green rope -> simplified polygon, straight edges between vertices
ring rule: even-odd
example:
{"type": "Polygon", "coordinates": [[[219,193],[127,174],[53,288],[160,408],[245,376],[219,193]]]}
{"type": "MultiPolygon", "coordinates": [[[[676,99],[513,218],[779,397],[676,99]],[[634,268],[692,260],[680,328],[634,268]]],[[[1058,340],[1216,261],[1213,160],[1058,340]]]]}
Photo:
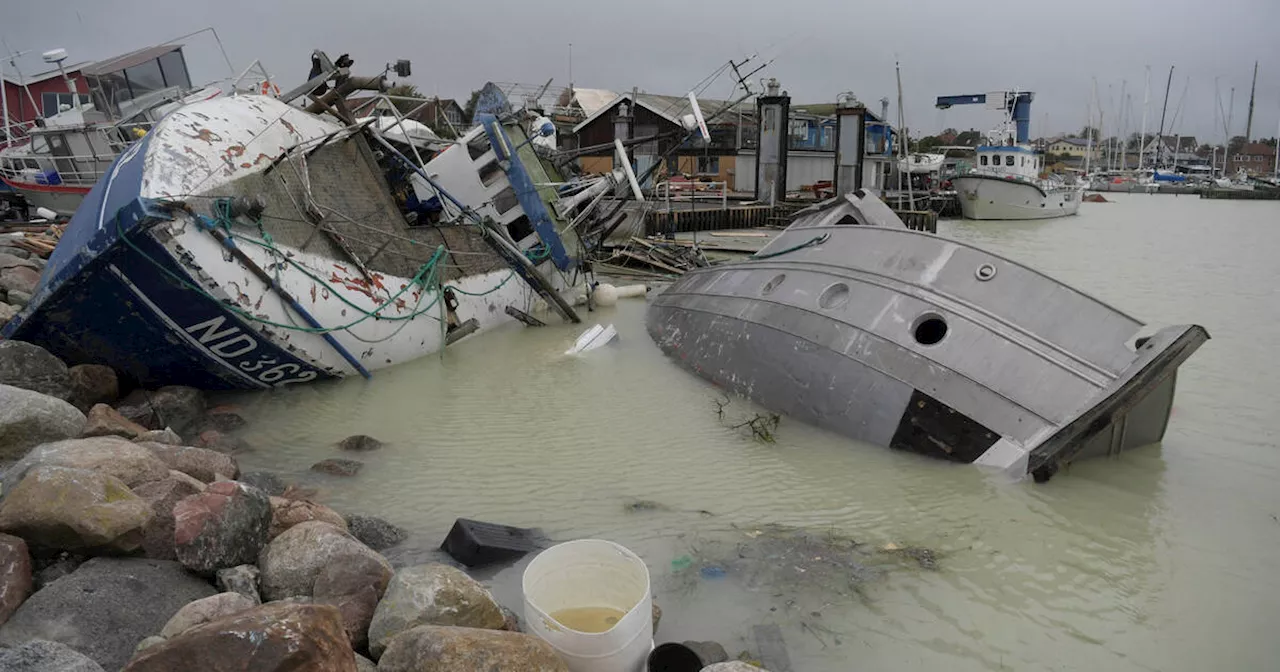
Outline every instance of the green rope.
{"type": "Polygon", "coordinates": [[[765,254],[758,252],[750,257],[750,259],[765,259],[779,256],[805,248],[821,244],[827,241],[830,237],[830,233],[825,233],[819,236],[816,236],[805,242],[778,251],[765,254]]]}

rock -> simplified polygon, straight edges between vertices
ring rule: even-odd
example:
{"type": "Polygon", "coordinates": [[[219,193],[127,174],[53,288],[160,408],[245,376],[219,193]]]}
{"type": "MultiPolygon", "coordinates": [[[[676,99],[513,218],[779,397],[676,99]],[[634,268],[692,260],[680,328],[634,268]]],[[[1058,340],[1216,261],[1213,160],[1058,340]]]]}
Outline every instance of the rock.
{"type": "Polygon", "coordinates": [[[153,516],[143,530],[143,540],[142,547],[146,557],[157,559],[176,560],[177,556],[174,541],[175,520],[174,509],[178,502],[203,490],[203,484],[195,485],[188,481],[176,478],[168,478],[164,480],[145,483],[134,488],[134,493],[144,500],[151,507],[153,516]]]}
{"type": "Polygon", "coordinates": [[[207,483],[217,480],[219,475],[227,479],[235,479],[239,472],[237,461],[232,456],[209,449],[177,446],[160,443],[140,443],[172,470],[179,471],[207,483]]]}
{"type": "Polygon", "coordinates": [[[166,445],[180,446],[184,445],[183,439],[175,432],[171,428],[167,428],[156,430],[149,430],[136,437],[134,441],[138,443],[158,443],[166,445]]]}
{"type": "Polygon", "coordinates": [[[378,672],[453,672],[458,671],[513,672],[568,672],[568,668],[547,643],[536,637],[520,633],[472,628],[424,625],[410,629],[392,640],[378,661],[378,672]]]}
{"type": "Polygon", "coordinates": [[[505,607],[501,607],[504,618],[503,630],[511,632],[523,632],[519,615],[515,611],[505,607]]]}
{"type": "Polygon", "coordinates": [[[86,424],[81,437],[117,436],[129,439],[133,439],[148,431],[146,428],[127,419],[112,407],[104,403],[98,403],[92,407],[87,416],[86,424]]]}
{"type": "Polygon", "coordinates": [[[384,563],[369,557],[358,556],[351,559],[323,567],[317,575],[313,588],[313,599],[315,603],[330,604],[338,608],[342,616],[345,631],[353,648],[363,649],[367,643],[368,629],[374,613],[392,575],[384,563]]]}
{"type": "Polygon", "coordinates": [[[267,495],[258,489],[233,481],[222,481],[211,484],[204,492],[182,499],[174,508],[175,529],[174,542],[178,560],[190,570],[212,576],[216,570],[254,562],[267,541],[271,522],[271,508],[267,495]]]}
{"type": "Polygon", "coordinates": [[[72,405],[60,399],[29,390],[0,383],[0,460],[8,461],[20,458],[31,448],[40,444],[79,436],[85,425],[85,416],[72,405]]]}
{"type": "MultiPolygon", "coordinates": [[[[11,256],[19,260],[27,260],[31,259],[31,253],[27,250],[0,242],[0,254],[11,256]]],[[[21,265],[16,263],[12,264],[0,263],[0,268],[4,268],[10,265],[21,265]]]]}
{"type": "Polygon", "coordinates": [[[361,452],[376,450],[383,448],[386,444],[372,437],[364,435],[354,435],[346,438],[339,442],[338,447],[343,450],[361,452]]]}
{"type": "Polygon", "coordinates": [[[166,642],[166,638],[158,635],[152,635],[154,636],[147,637],[140,641],[135,648],[135,654],[153,646],[166,642]]]}
{"type": "Polygon", "coordinates": [[[174,672],[178,671],[225,672],[357,672],[355,657],[346,640],[338,611],[333,606],[280,603],[259,606],[200,626],[138,654],[125,668],[125,672],[174,672]]]}
{"type": "Polygon", "coordinates": [[[104,672],[102,667],[92,659],[63,644],[42,640],[32,640],[9,649],[0,649],[0,670],[7,672],[104,672]]]}
{"type": "Polygon", "coordinates": [[[404,541],[408,535],[406,531],[378,517],[355,514],[348,516],[346,520],[349,532],[363,543],[373,549],[379,551],[388,548],[404,541]]]}
{"type": "Polygon", "coordinates": [[[87,470],[45,465],[34,468],[9,494],[0,508],[0,531],[18,535],[35,546],[53,549],[77,550],[83,549],[93,552],[132,552],[141,546],[144,528],[152,516],[151,508],[118,478],[87,470]]]}
{"type": "Polygon", "coordinates": [[[159,429],[166,426],[160,423],[155,410],[151,402],[152,393],[142,389],[136,389],[115,403],[116,410],[130,420],[150,429],[159,429]]]}
{"type": "Polygon", "coordinates": [[[39,591],[63,577],[71,574],[82,564],[87,560],[87,556],[66,552],[61,552],[43,566],[38,568],[34,576],[34,590],[39,591]]]}
{"type": "Polygon", "coordinates": [[[353,476],[357,474],[363,466],[364,463],[354,460],[335,458],[329,458],[316,463],[311,466],[310,470],[337,476],[353,476]]]}
{"type": "Polygon", "coordinates": [[[189,484],[199,492],[203,492],[208,486],[208,484],[185,473],[171,469],[169,471],[169,478],[182,481],[189,484]]]}
{"type": "Polygon", "coordinates": [[[13,646],[31,639],[45,639],[62,643],[88,656],[108,670],[118,670],[126,664],[141,639],[156,633],[184,604],[214,594],[214,589],[202,580],[188,573],[176,562],[131,558],[94,558],[84,563],[74,572],[32,595],[0,630],[0,645],[13,646]]]}
{"type": "Polygon", "coordinates": [[[18,290],[10,290],[7,294],[7,303],[18,308],[25,307],[30,301],[33,296],[29,293],[18,290]]]}
{"type": "Polygon", "coordinates": [[[10,385],[66,400],[70,397],[70,383],[67,367],[61,360],[39,346],[21,341],[0,341],[0,384],[10,385]]]}
{"type": "Polygon", "coordinates": [[[16,291],[25,293],[29,295],[34,294],[40,278],[40,271],[26,266],[15,266],[0,271],[0,287],[6,290],[11,294],[16,291]]]}
{"type": "Polygon", "coordinates": [[[705,665],[710,665],[723,662],[729,660],[729,655],[722,645],[713,641],[686,641],[681,643],[694,652],[705,665]]]}
{"type": "Polygon", "coordinates": [[[345,519],[340,515],[331,509],[319,504],[305,500],[292,500],[279,497],[271,497],[272,519],[269,538],[273,539],[288,529],[300,523],[311,521],[319,521],[328,523],[344,531],[348,531],[348,525],[345,519]]]}
{"type": "Polygon", "coordinates": [[[709,665],[703,668],[700,672],[768,672],[768,671],[745,662],[739,661],[728,661],[709,665]]]}
{"type": "Polygon", "coordinates": [[[233,592],[224,592],[188,603],[172,616],[160,631],[159,636],[168,639],[181,635],[191,629],[256,607],[258,603],[243,595],[233,592]]]}
{"type": "Polygon", "coordinates": [[[505,619],[500,607],[485,588],[458,569],[438,563],[404,568],[395,573],[375,613],[369,629],[370,651],[377,660],[394,637],[412,628],[423,625],[452,626],[497,630],[504,628],[505,619]]]}
{"type": "Polygon", "coordinates": [[[0,534],[0,625],[4,624],[33,591],[33,569],[31,559],[26,542],[20,538],[5,534],[0,534]]]}
{"type": "Polygon", "coordinates": [[[261,589],[263,597],[268,600],[276,600],[292,596],[310,596],[317,576],[323,567],[332,564],[357,562],[360,558],[370,558],[382,566],[389,575],[393,571],[384,558],[358,541],[346,532],[327,523],[312,521],[295,525],[270,542],[259,557],[258,564],[261,574],[261,589]]]}
{"type": "Polygon", "coordinates": [[[653,631],[657,632],[662,615],[662,611],[656,603],[651,603],[652,607],[652,623],[653,631]]]}
{"type": "Polygon", "coordinates": [[[206,405],[203,393],[199,389],[183,386],[166,386],[150,393],[150,404],[158,417],[161,426],[171,427],[180,434],[189,426],[204,414],[206,405]]]}
{"type": "Polygon", "coordinates": [[[260,604],[261,600],[258,587],[260,572],[256,566],[251,564],[245,564],[234,567],[217,570],[215,584],[221,591],[238,593],[251,600],[256,604],[260,604]]]}
{"type": "Polygon", "coordinates": [[[237,480],[243,483],[249,484],[262,490],[271,496],[280,496],[286,491],[286,485],[283,480],[276,474],[269,472],[258,471],[252,472],[242,473],[237,480]]]}
{"type": "Polygon", "coordinates": [[[91,364],[74,365],[68,369],[70,392],[70,403],[85,411],[100,403],[111,404],[119,398],[119,385],[117,375],[111,367],[91,364]]]}
{"type": "Polygon", "coordinates": [[[3,491],[0,495],[2,501],[29,470],[39,465],[58,466],[94,471],[117,478],[130,488],[143,483],[168,478],[169,468],[144,447],[118,437],[96,437],[59,441],[38,446],[10,468],[3,476],[3,491]]]}
{"type": "Polygon", "coordinates": [[[242,428],[248,424],[240,412],[239,408],[233,405],[220,405],[207,410],[204,415],[196,424],[203,430],[212,429],[222,432],[230,432],[242,428]]]}
{"type": "MultiPolygon", "coordinates": [[[[16,306],[11,305],[4,301],[0,300],[0,327],[4,326],[9,321],[20,312],[20,309],[16,306]]],[[[1,299],[4,295],[0,294],[1,299]]]]}
{"type": "Polygon", "coordinates": [[[214,430],[208,430],[200,433],[195,442],[198,447],[204,448],[228,454],[236,454],[251,451],[250,445],[242,439],[214,430]]]}
{"type": "Polygon", "coordinates": [[[374,662],[358,654],[355,655],[357,672],[377,672],[377,667],[374,662]]]}

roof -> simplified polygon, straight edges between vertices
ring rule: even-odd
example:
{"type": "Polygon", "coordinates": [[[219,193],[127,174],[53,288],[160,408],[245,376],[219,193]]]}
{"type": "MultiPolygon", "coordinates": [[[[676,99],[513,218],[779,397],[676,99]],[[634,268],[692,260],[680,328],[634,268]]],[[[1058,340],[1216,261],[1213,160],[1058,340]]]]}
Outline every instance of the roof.
{"type": "Polygon", "coordinates": [[[1077,146],[1088,146],[1090,141],[1086,138],[1070,137],[1062,137],[1050,141],[1050,144],[1065,143],[1077,146]]]}
{"type": "MultiPolygon", "coordinates": [[[[29,75],[24,74],[16,77],[10,73],[10,68],[5,68],[5,73],[3,80],[16,86],[22,86],[29,85],[55,78],[60,77],[61,74],[57,68],[51,70],[29,75]]],[[[91,62],[85,61],[64,65],[63,67],[66,73],[70,76],[82,70],[87,65],[91,62]]]]}
{"type": "Polygon", "coordinates": [[[181,49],[182,45],[174,43],[144,48],[97,62],[82,69],[82,73],[87,76],[99,76],[115,72],[144,63],[176,50],[181,49]]]}
{"type": "MultiPolygon", "coordinates": [[[[684,115],[691,114],[692,109],[687,95],[675,96],[645,93],[637,93],[636,104],[678,126],[682,126],[681,119],[684,115]]],[[[614,96],[611,101],[597,109],[573,128],[573,132],[577,133],[622,101],[631,99],[633,94],[629,93],[614,96]]],[[[698,98],[699,107],[705,116],[709,117],[720,112],[734,101],[698,98]]],[[[754,102],[740,101],[731,109],[754,115],[755,109],[754,102]]]]}
{"type": "MultiPolygon", "coordinates": [[[[1199,145],[1195,136],[1187,136],[1165,135],[1160,137],[1162,138],[1166,147],[1182,150],[1187,149],[1194,151],[1199,145]]],[[[1151,140],[1154,142],[1155,138],[1151,140]]]]}
{"type": "Polygon", "coordinates": [[[1271,156],[1277,151],[1275,147],[1261,143],[1247,143],[1241,147],[1238,154],[1247,155],[1264,155],[1271,156]]]}
{"type": "Polygon", "coordinates": [[[612,91],[603,89],[587,89],[574,87],[573,92],[573,101],[576,102],[585,115],[590,116],[602,108],[607,106],[618,98],[618,94],[612,91]]]}

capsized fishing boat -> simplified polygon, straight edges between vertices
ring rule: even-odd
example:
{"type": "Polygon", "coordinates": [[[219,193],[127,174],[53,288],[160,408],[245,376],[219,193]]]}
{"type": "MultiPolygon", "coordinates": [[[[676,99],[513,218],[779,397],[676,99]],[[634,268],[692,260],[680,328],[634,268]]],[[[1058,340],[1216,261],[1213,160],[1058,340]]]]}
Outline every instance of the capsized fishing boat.
{"type": "Polygon", "coordinates": [[[563,217],[587,217],[579,205],[559,209],[558,175],[529,142],[544,131],[520,110],[501,119],[491,115],[436,154],[423,156],[411,133],[382,137],[394,125],[352,118],[341,102],[348,91],[383,88],[381,78],[355,78],[320,54],[320,74],[280,98],[258,95],[222,96],[174,110],[117,159],[70,222],[29,305],[0,332],[4,337],[36,342],[69,362],[106,363],[141,384],[185,384],[207,389],[268,387],[362,374],[431,353],[465,335],[503,324],[543,303],[571,322],[579,319],[560,291],[583,281],[573,243],[558,236],[563,217]],[[316,100],[305,110],[285,102],[309,92],[316,100]]]}
{"type": "Polygon", "coordinates": [[[1172,326],[1148,333],[1140,321],[1030,268],[962,242],[907,229],[885,205],[867,192],[842,196],[802,211],[788,228],[748,261],[691,270],[650,303],[646,328],[662,350],[686,368],[769,409],[866,442],[958,462],[973,463],[1047,480],[1063,464],[1080,457],[1108,455],[1161,440],[1168,422],[1178,366],[1210,337],[1202,326],[1172,326]]]}

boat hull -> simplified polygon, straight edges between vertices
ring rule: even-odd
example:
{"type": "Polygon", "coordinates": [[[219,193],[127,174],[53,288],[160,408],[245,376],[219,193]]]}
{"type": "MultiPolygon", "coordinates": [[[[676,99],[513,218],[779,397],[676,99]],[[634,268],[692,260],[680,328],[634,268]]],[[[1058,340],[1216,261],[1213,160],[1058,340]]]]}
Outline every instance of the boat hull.
{"type": "Polygon", "coordinates": [[[23,196],[33,212],[37,208],[41,207],[49,209],[60,215],[70,217],[79,207],[90,190],[89,188],[65,186],[61,185],[40,185],[14,181],[4,180],[5,184],[15,192],[23,196]]]}
{"type": "Polygon", "coordinates": [[[1139,322],[1052,279],[971,246],[904,229],[864,226],[791,227],[766,249],[787,251],[776,256],[690,272],[652,301],[645,321],[652,339],[676,362],[710,381],[775,411],[864,442],[957,462],[975,463],[1018,475],[1046,477],[1074,458],[1118,452],[1161,440],[1167,422],[1177,366],[1209,337],[1199,326],[1169,327],[1136,344],[1139,322]]]}
{"type": "Polygon", "coordinates": [[[1035,186],[1017,181],[991,177],[971,176],[953,178],[953,185],[958,194],[964,218],[980,220],[1021,220],[1054,218],[1077,214],[1081,199],[1080,190],[1066,187],[1044,191],[1035,186]]]}

